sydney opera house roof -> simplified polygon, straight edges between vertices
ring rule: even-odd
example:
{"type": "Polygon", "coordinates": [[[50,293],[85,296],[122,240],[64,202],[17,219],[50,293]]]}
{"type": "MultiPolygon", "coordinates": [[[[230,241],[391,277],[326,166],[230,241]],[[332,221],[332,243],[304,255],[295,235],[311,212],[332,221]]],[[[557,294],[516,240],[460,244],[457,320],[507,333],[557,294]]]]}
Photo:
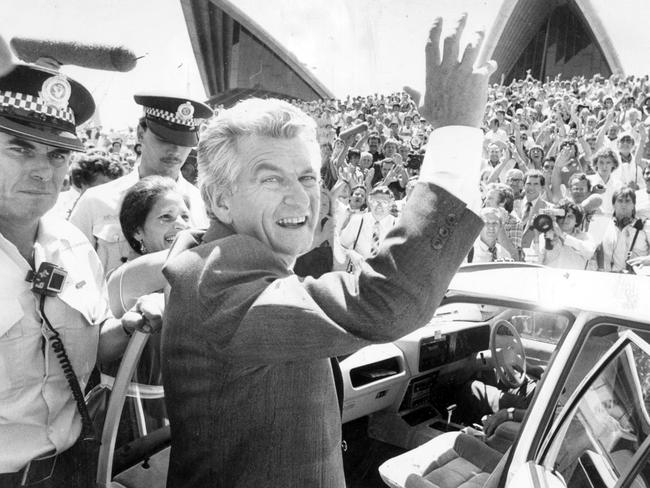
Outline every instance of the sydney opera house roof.
{"type": "Polygon", "coordinates": [[[646,24],[650,14],[650,1],[640,0],[474,0],[312,0],[301,2],[290,0],[181,0],[186,23],[203,82],[212,103],[229,105],[250,95],[313,99],[399,90],[404,85],[423,79],[423,41],[432,19],[439,15],[445,16],[451,10],[465,10],[488,29],[481,58],[494,58],[500,66],[492,81],[524,77],[529,68],[535,78],[582,75],[650,74],[650,35],[646,24]]]}

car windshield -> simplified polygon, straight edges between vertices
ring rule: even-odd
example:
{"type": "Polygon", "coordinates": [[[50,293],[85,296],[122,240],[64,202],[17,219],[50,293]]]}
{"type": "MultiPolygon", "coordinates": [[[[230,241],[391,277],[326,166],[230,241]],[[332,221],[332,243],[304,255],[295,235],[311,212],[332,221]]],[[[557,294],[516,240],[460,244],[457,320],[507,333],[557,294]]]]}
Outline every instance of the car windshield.
{"type": "Polygon", "coordinates": [[[429,325],[434,325],[450,321],[477,322],[487,322],[499,320],[505,320],[510,321],[522,338],[554,344],[558,342],[570,321],[568,314],[553,312],[520,309],[511,307],[480,303],[448,303],[439,308],[429,325]]]}

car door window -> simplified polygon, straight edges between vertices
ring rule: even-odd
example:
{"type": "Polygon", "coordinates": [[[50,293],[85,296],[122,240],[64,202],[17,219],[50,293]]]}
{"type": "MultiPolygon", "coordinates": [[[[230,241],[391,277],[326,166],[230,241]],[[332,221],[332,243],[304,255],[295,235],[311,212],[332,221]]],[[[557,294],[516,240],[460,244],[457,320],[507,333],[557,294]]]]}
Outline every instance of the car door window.
{"type": "Polygon", "coordinates": [[[552,313],[536,311],[522,311],[512,317],[512,323],[518,331],[523,339],[543,342],[556,345],[564,332],[569,322],[568,317],[556,313],[552,313]]]}
{"type": "MultiPolygon", "coordinates": [[[[551,441],[543,456],[542,463],[545,467],[561,475],[569,487],[612,486],[633,467],[635,454],[648,451],[650,427],[648,408],[650,404],[650,346],[631,332],[625,332],[604,357],[589,373],[570,401],[551,435],[551,441]]],[[[646,462],[636,474],[632,486],[650,487],[650,466],[646,462]]]]}

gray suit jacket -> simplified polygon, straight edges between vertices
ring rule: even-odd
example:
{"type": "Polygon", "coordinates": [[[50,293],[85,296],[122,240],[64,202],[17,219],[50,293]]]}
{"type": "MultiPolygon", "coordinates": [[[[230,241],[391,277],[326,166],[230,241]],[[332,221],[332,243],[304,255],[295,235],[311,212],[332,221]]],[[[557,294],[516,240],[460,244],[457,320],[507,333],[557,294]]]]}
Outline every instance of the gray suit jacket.
{"type": "Polygon", "coordinates": [[[450,281],[483,226],[481,220],[453,195],[434,185],[418,183],[396,227],[388,235],[377,257],[368,260],[358,276],[336,271],[317,278],[300,278],[287,269],[268,247],[252,237],[234,234],[218,222],[213,222],[200,245],[170,258],[163,272],[172,286],[163,329],[163,374],[172,438],[168,487],[259,487],[264,486],[301,487],[345,487],[340,449],[341,424],[329,357],[347,354],[369,344],[390,342],[426,324],[430,320],[450,281]]]}

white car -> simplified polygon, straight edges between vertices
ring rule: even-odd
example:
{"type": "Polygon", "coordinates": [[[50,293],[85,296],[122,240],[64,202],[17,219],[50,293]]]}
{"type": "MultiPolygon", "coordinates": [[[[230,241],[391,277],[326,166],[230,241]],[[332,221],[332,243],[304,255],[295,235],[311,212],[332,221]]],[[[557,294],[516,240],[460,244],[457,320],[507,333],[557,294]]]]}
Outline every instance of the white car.
{"type": "MultiPolygon", "coordinates": [[[[474,328],[490,327],[495,367],[504,381],[521,370],[520,357],[523,348],[528,364],[544,369],[522,423],[502,423],[505,435],[500,439],[483,440],[473,431],[440,434],[421,445],[387,461],[379,469],[383,480],[392,487],[451,487],[455,486],[490,487],[579,487],[650,486],[650,417],[648,411],[650,398],[650,278],[630,275],[559,270],[541,267],[514,265],[480,265],[463,269],[453,280],[438,315],[457,316],[459,330],[465,330],[471,322],[463,318],[473,306],[484,317],[474,323],[474,328]],[[501,441],[511,436],[511,446],[501,441]]],[[[410,382],[422,377],[413,374],[410,382]]],[[[436,396],[435,385],[430,395],[436,396]]],[[[434,322],[433,331],[440,327],[434,322]]]]}
{"type": "MultiPolygon", "coordinates": [[[[344,445],[344,463],[349,487],[514,487],[560,486],[579,487],[650,486],[650,418],[646,404],[650,405],[650,312],[650,279],[638,276],[580,271],[567,271],[517,263],[465,266],[456,274],[442,304],[429,324],[393,343],[367,347],[339,361],[344,445]],[[528,376],[538,377],[533,397],[520,422],[503,421],[487,439],[479,426],[467,421],[465,398],[459,392],[478,375],[486,384],[517,386],[528,376]]],[[[112,465],[120,414],[126,394],[146,399],[162,392],[129,386],[129,381],[146,337],[138,332],[132,340],[116,379],[105,426],[98,478],[99,486],[164,486],[169,442],[168,427],[147,432],[133,445],[147,460],[112,465]]]]}

